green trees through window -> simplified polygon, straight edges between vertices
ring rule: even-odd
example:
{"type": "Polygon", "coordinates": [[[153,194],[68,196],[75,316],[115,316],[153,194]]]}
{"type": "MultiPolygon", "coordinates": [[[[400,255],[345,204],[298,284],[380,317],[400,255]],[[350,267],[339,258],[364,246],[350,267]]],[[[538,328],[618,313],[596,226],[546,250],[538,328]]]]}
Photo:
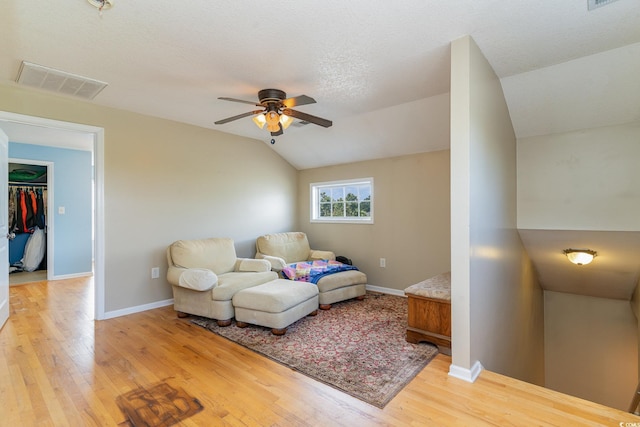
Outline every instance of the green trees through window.
{"type": "Polygon", "coordinates": [[[365,180],[312,184],[312,196],[315,200],[314,207],[314,214],[311,219],[320,220],[344,220],[348,221],[359,220],[363,220],[370,223],[372,219],[372,193],[373,181],[371,177],[365,180]]]}

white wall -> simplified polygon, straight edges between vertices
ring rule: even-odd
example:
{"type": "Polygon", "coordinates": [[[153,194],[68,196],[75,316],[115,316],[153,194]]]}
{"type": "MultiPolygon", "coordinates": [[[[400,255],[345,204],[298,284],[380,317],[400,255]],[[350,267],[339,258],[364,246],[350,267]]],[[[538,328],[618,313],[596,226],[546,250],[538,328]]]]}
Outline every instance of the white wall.
{"type": "Polygon", "coordinates": [[[629,231],[640,231],[640,166],[640,122],[624,125],[596,128],[579,131],[518,139],[518,228],[525,229],[629,231]]]}
{"type": "Polygon", "coordinates": [[[467,371],[472,378],[478,362],[488,369],[530,382],[542,384],[544,380],[543,325],[543,309],[542,292],[536,281],[534,272],[516,230],[516,141],[500,82],[474,41],[468,36],[452,42],[451,89],[451,140],[452,332],[453,358],[452,375],[463,376],[467,371]]]}
{"type": "Polygon", "coordinates": [[[544,291],[545,309],[545,384],[548,388],[626,411],[632,399],[637,385],[638,371],[637,322],[628,301],[607,299],[564,293],[544,291]]]}

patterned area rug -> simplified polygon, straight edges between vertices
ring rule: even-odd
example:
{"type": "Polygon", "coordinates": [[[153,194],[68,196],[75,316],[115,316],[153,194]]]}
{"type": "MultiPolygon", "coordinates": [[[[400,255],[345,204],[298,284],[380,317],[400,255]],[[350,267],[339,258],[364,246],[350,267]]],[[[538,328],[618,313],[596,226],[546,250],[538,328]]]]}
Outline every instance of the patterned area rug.
{"type": "Polygon", "coordinates": [[[365,301],[351,300],[334,304],[329,311],[319,310],[318,316],[308,316],[289,326],[284,336],[274,336],[269,329],[252,325],[246,328],[239,328],[234,325],[219,328],[214,320],[197,317],[191,318],[192,322],[319,381],[327,384],[381,409],[432,360],[438,352],[436,347],[427,343],[413,344],[406,342],[407,302],[406,298],[384,294],[368,293],[365,301]]]}

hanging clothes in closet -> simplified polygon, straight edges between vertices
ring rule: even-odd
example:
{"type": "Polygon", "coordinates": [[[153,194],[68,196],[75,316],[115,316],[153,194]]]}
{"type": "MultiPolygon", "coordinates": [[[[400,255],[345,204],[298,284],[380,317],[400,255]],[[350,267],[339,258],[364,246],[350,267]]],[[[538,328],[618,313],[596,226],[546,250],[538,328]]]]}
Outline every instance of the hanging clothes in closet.
{"type": "Polygon", "coordinates": [[[46,228],[46,187],[41,185],[32,185],[9,183],[9,195],[8,208],[10,233],[16,233],[10,241],[10,271],[32,271],[38,268],[43,259],[46,246],[45,232],[46,228]],[[28,248],[31,254],[25,253],[28,248]]]}
{"type": "Polygon", "coordinates": [[[18,233],[31,233],[36,226],[44,230],[46,227],[46,190],[40,187],[31,188],[27,188],[23,186],[15,186],[11,185],[9,189],[9,219],[10,231],[18,233]]]}

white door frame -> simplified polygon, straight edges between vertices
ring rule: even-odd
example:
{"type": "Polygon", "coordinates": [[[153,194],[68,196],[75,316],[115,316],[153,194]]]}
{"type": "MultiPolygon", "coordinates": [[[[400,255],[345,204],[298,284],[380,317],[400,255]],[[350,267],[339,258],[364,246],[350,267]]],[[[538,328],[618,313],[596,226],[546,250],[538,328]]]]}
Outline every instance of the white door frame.
{"type": "MultiPolygon", "coordinates": [[[[105,240],[104,221],[104,128],[81,124],[61,121],[0,111],[0,130],[3,122],[12,122],[25,125],[87,133],[93,135],[94,177],[95,181],[94,202],[95,209],[93,221],[95,234],[94,247],[94,316],[97,321],[105,318],[105,275],[104,271],[105,263],[105,249],[104,244],[105,240]]],[[[0,177],[0,179],[8,180],[8,176],[0,177]]]]}
{"type": "MultiPolygon", "coordinates": [[[[0,330],[5,324],[10,316],[9,297],[10,299],[9,284],[9,273],[8,250],[9,246],[8,241],[9,230],[8,205],[5,206],[0,213],[0,255],[0,264],[0,330]]],[[[5,177],[5,181],[0,182],[0,197],[4,198],[5,204],[8,199],[8,189],[7,185],[8,176],[8,146],[9,142],[6,134],[0,130],[0,160],[7,163],[0,165],[0,170],[5,177]]]]}

